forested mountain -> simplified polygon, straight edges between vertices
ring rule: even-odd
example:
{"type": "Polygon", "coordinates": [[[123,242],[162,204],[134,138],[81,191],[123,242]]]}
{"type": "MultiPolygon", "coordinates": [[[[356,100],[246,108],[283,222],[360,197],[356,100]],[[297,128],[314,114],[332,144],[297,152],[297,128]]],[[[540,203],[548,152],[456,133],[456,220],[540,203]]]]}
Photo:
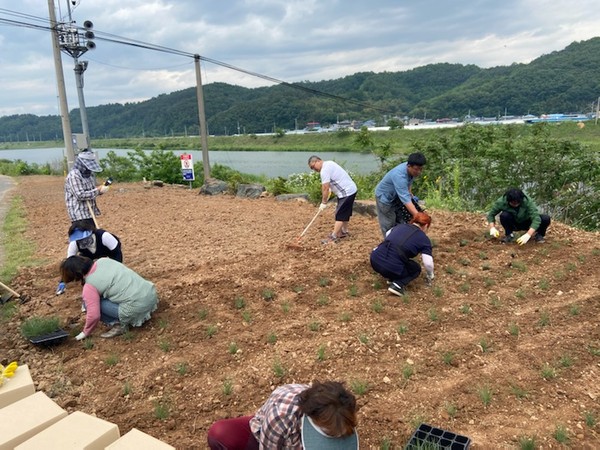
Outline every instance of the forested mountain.
{"type": "MultiPolygon", "coordinates": [[[[433,119],[445,117],[463,117],[468,114],[479,116],[515,115],[552,113],[589,112],[600,93],[600,37],[568,45],[564,50],[541,56],[530,63],[484,69],[471,65],[441,63],[429,65],[402,72],[363,72],[333,80],[278,85],[252,89],[220,83],[204,85],[204,97],[209,134],[260,133],[278,128],[287,129],[302,128],[309,122],[328,124],[343,120],[373,120],[382,124],[391,117],[413,117],[433,119]]],[[[199,134],[196,88],[190,88],[135,103],[102,105],[87,108],[91,138],[199,134]]],[[[50,140],[62,137],[61,123],[58,116],[15,115],[0,117],[0,136],[13,136],[12,140],[50,140]]],[[[75,108],[70,114],[73,131],[81,130],[79,111],[75,108]]]]}

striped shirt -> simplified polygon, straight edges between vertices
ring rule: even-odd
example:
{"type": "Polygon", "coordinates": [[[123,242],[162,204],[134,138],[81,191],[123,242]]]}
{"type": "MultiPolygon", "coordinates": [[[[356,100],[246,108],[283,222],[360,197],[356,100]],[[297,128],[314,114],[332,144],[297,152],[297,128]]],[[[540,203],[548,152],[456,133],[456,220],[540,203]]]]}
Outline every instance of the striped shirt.
{"type": "Polygon", "coordinates": [[[72,169],[68,174],[65,181],[65,201],[68,214],[72,222],[73,221],[93,218],[87,205],[88,200],[96,216],[101,214],[96,204],[96,198],[99,194],[95,184],[95,178],[93,175],[89,177],[83,177],[80,171],[76,169],[72,169]]]}
{"type": "Polygon", "coordinates": [[[297,384],[286,384],[275,389],[269,398],[257,412],[250,422],[250,427],[258,442],[260,450],[272,450],[276,449],[289,450],[302,450],[301,431],[301,420],[302,414],[298,405],[298,395],[309,387],[309,385],[297,384]]]}

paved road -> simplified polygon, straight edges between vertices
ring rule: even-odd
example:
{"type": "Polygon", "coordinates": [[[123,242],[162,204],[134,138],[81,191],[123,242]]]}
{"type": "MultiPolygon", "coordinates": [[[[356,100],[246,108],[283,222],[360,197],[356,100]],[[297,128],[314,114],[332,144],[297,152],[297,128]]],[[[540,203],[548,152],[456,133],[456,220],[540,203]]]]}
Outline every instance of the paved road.
{"type": "MultiPolygon", "coordinates": [[[[10,206],[10,198],[11,190],[17,185],[14,179],[8,176],[0,175],[0,224],[1,226],[4,222],[5,216],[9,206],[10,206]]],[[[0,265],[3,264],[4,258],[4,250],[0,244],[0,265]]],[[[2,227],[0,226],[0,236],[2,233],[2,227]]]]}

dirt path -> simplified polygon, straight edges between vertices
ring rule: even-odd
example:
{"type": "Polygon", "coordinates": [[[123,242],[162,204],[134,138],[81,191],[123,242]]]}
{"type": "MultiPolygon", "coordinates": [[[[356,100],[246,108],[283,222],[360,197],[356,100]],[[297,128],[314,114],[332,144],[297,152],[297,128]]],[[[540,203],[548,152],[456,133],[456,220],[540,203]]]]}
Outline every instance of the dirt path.
{"type": "Polygon", "coordinates": [[[363,448],[378,448],[385,441],[400,449],[421,421],[470,437],[474,448],[517,448],[520,436],[535,436],[540,448],[560,448],[553,435],[558,427],[566,427],[572,448],[600,448],[599,429],[586,424],[586,416],[600,420],[600,332],[598,321],[600,310],[600,250],[597,233],[585,233],[556,223],[551,226],[546,244],[502,245],[486,238],[484,215],[432,211],[434,221],[430,235],[435,244],[436,284],[430,289],[417,279],[404,299],[388,294],[384,280],[371,271],[367,257],[380,238],[376,218],[353,216],[351,223],[352,236],[336,245],[322,246],[319,242],[333,225],[330,209],[308,231],[300,252],[285,248],[314,216],[315,207],[304,203],[240,199],[229,196],[207,197],[183,187],[146,188],[141,184],[114,185],[100,200],[100,225],[122,238],[125,263],[156,284],[162,301],[151,322],[122,339],[102,340],[97,329],[90,350],[73,340],[51,350],[33,347],[19,335],[19,323],[32,315],[57,315],[74,334],[83,323],[79,305],[80,288],[71,284],[63,296],[55,297],[56,267],[66,250],[68,221],[62,198],[62,178],[35,176],[19,184],[15,192],[23,197],[31,225],[26,236],[37,243],[38,268],[23,268],[13,284],[31,298],[3,328],[0,338],[4,358],[29,364],[38,386],[69,411],[82,410],[118,424],[122,434],[135,427],[181,449],[205,448],[206,430],[215,419],[253,413],[276,385],[325,379],[344,380],[358,393],[360,432],[363,448]]]}

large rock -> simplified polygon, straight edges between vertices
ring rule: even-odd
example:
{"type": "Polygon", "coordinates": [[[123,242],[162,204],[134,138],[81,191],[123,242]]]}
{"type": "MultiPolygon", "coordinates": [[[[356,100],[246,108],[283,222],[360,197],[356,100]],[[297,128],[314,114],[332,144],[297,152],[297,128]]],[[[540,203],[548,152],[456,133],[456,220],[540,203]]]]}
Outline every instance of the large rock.
{"type": "Polygon", "coordinates": [[[212,178],[210,178],[204,181],[206,182],[200,187],[199,194],[210,195],[216,195],[228,192],[228,184],[224,181],[212,178]]]}
{"type": "Polygon", "coordinates": [[[236,197],[242,197],[255,199],[260,197],[262,193],[266,190],[264,186],[259,184],[239,184],[238,187],[236,197]]]}
{"type": "Polygon", "coordinates": [[[375,201],[369,200],[362,200],[358,201],[355,201],[353,207],[353,211],[359,214],[375,217],[377,216],[376,207],[375,201]]]}
{"type": "Polygon", "coordinates": [[[304,193],[296,193],[294,194],[280,194],[274,198],[278,201],[287,201],[291,200],[302,201],[308,201],[309,199],[308,194],[304,193]]]}

